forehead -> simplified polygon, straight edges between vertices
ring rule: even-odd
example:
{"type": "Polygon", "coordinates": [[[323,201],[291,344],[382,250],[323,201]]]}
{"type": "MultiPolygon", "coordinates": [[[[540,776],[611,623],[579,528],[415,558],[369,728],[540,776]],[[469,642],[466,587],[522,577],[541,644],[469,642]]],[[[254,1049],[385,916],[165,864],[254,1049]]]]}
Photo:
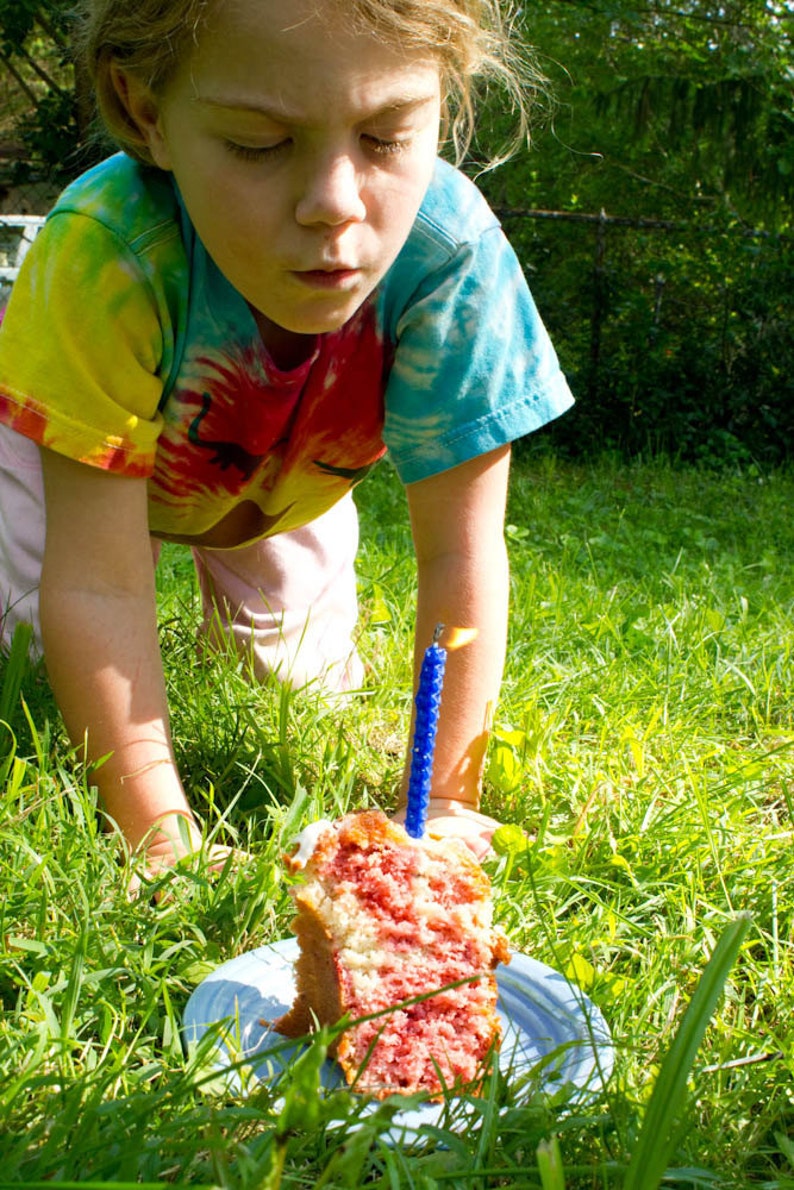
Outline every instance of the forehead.
{"type": "Polygon", "coordinates": [[[265,106],[288,113],[305,113],[308,120],[316,113],[354,116],[367,110],[436,99],[440,84],[440,60],[436,52],[390,44],[374,30],[351,24],[338,0],[230,0],[217,5],[179,73],[197,100],[243,107],[265,106]]]}

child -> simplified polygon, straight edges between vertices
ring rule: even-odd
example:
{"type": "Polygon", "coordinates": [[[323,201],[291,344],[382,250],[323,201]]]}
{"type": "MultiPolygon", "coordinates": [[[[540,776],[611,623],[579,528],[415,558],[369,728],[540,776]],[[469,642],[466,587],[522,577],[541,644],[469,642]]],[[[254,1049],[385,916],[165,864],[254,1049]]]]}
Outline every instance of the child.
{"type": "Polygon", "coordinates": [[[63,194],[26,259],[0,331],[1,576],[6,638],[20,618],[38,624],[49,676],[72,740],[86,742],[106,814],[154,867],[173,862],[201,840],[174,762],[156,624],[153,553],[159,540],[184,542],[194,549],[209,634],[222,631],[253,656],[257,673],[342,691],[359,685],[362,670],[354,650],[356,517],[350,491],[388,448],[406,488],[418,568],[417,661],[439,623],[477,628],[476,640],[448,657],[429,815],[435,831],[461,835],[481,854],[497,823],[479,814],[479,789],[489,718],[499,690],[505,646],[509,584],[503,530],[510,443],[566,410],[572,399],[516,261],[495,219],[472,184],[437,156],[440,131],[450,120],[454,142],[465,146],[475,77],[499,76],[515,94],[518,79],[496,0],[90,0],[84,0],[83,47],[102,118],[123,151],[82,176],[63,194]]]}

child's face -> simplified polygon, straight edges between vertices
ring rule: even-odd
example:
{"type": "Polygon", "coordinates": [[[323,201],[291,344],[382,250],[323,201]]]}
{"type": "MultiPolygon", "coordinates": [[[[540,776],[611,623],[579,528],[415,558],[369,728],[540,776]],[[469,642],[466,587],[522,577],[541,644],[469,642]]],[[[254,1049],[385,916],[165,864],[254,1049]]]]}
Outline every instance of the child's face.
{"type": "Polygon", "coordinates": [[[323,0],[236,0],[224,5],[164,94],[156,99],[128,78],[128,104],[142,127],[157,165],[174,172],[190,216],[205,246],[227,278],[265,319],[288,331],[313,334],[336,329],[349,319],[379,282],[405,242],[432,175],[437,151],[441,102],[438,60],[387,47],[371,35],[353,35],[336,14],[328,23],[315,16],[323,0]]]}

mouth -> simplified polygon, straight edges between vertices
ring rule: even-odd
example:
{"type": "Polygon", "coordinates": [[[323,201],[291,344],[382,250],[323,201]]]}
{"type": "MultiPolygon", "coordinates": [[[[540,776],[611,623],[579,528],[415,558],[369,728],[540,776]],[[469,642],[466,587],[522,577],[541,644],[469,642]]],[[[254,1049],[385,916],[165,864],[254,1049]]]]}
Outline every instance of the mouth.
{"type": "Polygon", "coordinates": [[[325,266],[317,269],[301,270],[293,271],[292,275],[298,282],[311,288],[329,290],[345,290],[353,288],[360,283],[362,273],[361,269],[344,266],[325,266]]]}

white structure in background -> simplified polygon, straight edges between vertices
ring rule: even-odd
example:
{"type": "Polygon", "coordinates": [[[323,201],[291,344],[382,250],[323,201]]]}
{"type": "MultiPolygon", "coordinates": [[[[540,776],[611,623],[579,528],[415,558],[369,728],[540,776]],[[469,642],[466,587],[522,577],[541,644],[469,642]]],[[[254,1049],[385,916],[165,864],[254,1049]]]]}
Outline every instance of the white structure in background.
{"type": "Polygon", "coordinates": [[[12,285],[17,276],[23,260],[29,248],[45,220],[44,216],[0,214],[0,311],[4,308],[9,296],[12,285]]]}

